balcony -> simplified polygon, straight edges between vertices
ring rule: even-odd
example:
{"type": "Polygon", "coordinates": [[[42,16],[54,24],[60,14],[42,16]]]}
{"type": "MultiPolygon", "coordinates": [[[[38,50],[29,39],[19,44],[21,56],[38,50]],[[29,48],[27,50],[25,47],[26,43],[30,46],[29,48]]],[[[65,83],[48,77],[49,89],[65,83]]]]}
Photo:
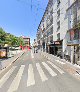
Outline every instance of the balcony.
{"type": "Polygon", "coordinates": [[[46,29],[48,29],[53,23],[53,18],[52,18],[48,21],[46,29]]]}
{"type": "Polygon", "coordinates": [[[59,8],[61,2],[59,1],[61,0],[57,0],[57,8],[59,8]]]}

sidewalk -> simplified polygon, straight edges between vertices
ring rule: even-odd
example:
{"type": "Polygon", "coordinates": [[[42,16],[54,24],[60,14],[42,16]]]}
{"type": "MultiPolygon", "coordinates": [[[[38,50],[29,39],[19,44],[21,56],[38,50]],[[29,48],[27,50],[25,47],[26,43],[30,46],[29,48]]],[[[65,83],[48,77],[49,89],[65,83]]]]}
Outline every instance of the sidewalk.
{"type": "Polygon", "coordinates": [[[20,52],[16,54],[12,57],[7,59],[0,59],[0,71],[7,67],[17,60],[19,57],[23,55],[25,51],[20,51],[20,52]]]}
{"type": "Polygon", "coordinates": [[[79,79],[80,79],[80,66],[76,64],[74,64],[74,65],[70,63],[71,62],[64,60],[66,59],[62,59],[58,57],[51,54],[49,54],[45,52],[40,52],[41,54],[42,55],[48,59],[48,60],[53,61],[54,61],[54,60],[64,68],[67,72],[76,77],[79,79]]]}

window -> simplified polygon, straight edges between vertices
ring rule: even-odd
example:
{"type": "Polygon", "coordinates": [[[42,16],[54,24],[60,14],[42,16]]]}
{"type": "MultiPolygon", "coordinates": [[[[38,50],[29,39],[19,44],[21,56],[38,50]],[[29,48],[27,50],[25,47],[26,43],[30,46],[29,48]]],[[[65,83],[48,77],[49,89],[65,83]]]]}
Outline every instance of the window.
{"type": "Polygon", "coordinates": [[[53,17],[51,17],[50,21],[50,25],[54,24],[53,23],[53,17]]]}
{"type": "Polygon", "coordinates": [[[57,19],[60,18],[60,8],[57,12],[57,19]]]}
{"type": "Polygon", "coordinates": [[[53,43],[53,36],[50,37],[50,42],[53,43]]]}
{"type": "Polygon", "coordinates": [[[58,8],[60,4],[60,0],[57,0],[57,6],[58,8]]]}
{"type": "Polygon", "coordinates": [[[47,32],[47,38],[50,34],[50,32],[47,32]]]}
{"type": "Polygon", "coordinates": [[[51,27],[50,31],[50,35],[53,34],[53,27],[51,27]]]}
{"type": "Polygon", "coordinates": [[[80,10],[80,0],[78,0],[78,10],[80,10]]]}
{"type": "Polygon", "coordinates": [[[51,17],[53,13],[53,12],[53,7],[50,13],[51,17]]]}
{"type": "Polygon", "coordinates": [[[58,33],[57,36],[57,40],[60,40],[60,33],[58,33]]]}
{"type": "Polygon", "coordinates": [[[77,29],[75,30],[74,31],[74,40],[80,39],[79,38],[79,30],[77,29]]]}
{"type": "Polygon", "coordinates": [[[60,28],[60,21],[58,21],[57,24],[57,32],[60,28]]]}

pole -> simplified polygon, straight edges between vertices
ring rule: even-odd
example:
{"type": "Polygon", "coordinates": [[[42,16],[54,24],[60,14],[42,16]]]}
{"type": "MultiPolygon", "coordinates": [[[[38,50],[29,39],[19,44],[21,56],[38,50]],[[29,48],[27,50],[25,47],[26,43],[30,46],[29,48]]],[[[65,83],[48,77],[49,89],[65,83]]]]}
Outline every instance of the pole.
{"type": "Polygon", "coordinates": [[[73,64],[75,64],[75,45],[74,48],[74,55],[73,64]]]}

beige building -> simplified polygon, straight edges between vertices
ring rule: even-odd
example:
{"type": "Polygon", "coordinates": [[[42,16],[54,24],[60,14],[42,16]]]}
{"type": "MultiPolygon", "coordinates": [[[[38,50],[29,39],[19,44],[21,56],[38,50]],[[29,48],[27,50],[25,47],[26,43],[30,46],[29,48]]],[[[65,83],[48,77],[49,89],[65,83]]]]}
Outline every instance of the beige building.
{"type": "Polygon", "coordinates": [[[29,47],[30,47],[30,38],[28,37],[22,36],[23,39],[26,46],[29,47]]]}

